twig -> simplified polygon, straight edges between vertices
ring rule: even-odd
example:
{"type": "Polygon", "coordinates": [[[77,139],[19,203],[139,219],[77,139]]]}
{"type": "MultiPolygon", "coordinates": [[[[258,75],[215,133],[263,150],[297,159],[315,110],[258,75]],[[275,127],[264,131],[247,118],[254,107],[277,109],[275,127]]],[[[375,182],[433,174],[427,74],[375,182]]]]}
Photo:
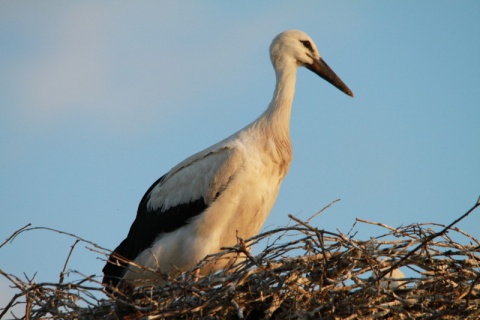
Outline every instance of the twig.
{"type": "Polygon", "coordinates": [[[342,199],[338,199],[334,200],[330,203],[324,207],[319,211],[306,220],[307,224],[308,223],[314,218],[319,215],[332,206],[332,205],[341,200],[342,199]]]}
{"type": "Polygon", "coordinates": [[[21,228],[16,231],[1,244],[0,247],[1,248],[7,243],[14,238],[19,234],[25,230],[27,228],[31,226],[31,223],[28,224],[21,228]]]}
{"type": "Polygon", "coordinates": [[[9,239],[13,239],[12,240],[20,234],[27,231],[38,230],[45,230],[50,231],[69,236],[73,238],[77,239],[82,242],[87,243],[99,249],[103,250],[107,252],[111,252],[112,251],[108,249],[101,246],[94,242],[85,239],[72,233],[67,232],[52,228],[48,227],[37,227],[25,228],[31,225],[29,223],[28,225],[19,230],[12,235],[9,239]]]}
{"type": "Polygon", "coordinates": [[[78,239],[76,239],[73,245],[72,245],[66,260],[64,265],[63,269],[60,274],[59,283],[61,284],[63,283],[66,270],[69,260],[76,245],[77,244],[78,244],[80,240],[78,239]]]}

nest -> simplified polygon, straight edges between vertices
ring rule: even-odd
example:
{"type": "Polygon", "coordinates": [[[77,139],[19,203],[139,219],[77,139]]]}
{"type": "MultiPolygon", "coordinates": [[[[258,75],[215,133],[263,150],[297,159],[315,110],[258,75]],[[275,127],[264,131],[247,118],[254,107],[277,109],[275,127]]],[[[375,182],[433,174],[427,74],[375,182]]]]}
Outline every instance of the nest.
{"type": "MultiPolygon", "coordinates": [[[[291,216],[294,223],[290,226],[275,229],[246,240],[239,239],[236,246],[207,257],[192,270],[173,278],[166,278],[162,287],[142,286],[128,293],[118,291],[106,294],[97,276],[84,276],[77,272],[69,271],[81,276],[80,280],[65,282],[63,276],[58,283],[37,283],[25,276],[24,280],[0,270],[0,274],[8,279],[17,292],[8,305],[0,310],[0,318],[31,319],[259,319],[429,319],[480,319],[480,241],[453,226],[480,205],[480,198],[478,203],[464,215],[448,226],[436,224],[413,224],[396,228],[380,223],[357,219],[352,230],[346,234],[321,230],[311,225],[310,220],[303,221],[291,216]],[[229,268],[198,279],[196,270],[206,264],[233,254],[238,257],[237,263],[229,268]],[[374,225],[382,230],[381,235],[367,240],[356,239],[355,229],[360,224],[374,225]],[[265,249],[256,255],[251,255],[248,248],[260,242],[266,242],[265,249]],[[24,306],[25,314],[17,317],[10,310],[17,305],[24,306]],[[463,245],[451,239],[462,239],[463,245]]],[[[97,245],[73,235],[75,243],[86,242],[106,256],[107,252],[97,245]]],[[[16,232],[12,237],[31,228],[25,228],[16,232]]],[[[62,275],[66,274],[67,259],[62,275]]]]}

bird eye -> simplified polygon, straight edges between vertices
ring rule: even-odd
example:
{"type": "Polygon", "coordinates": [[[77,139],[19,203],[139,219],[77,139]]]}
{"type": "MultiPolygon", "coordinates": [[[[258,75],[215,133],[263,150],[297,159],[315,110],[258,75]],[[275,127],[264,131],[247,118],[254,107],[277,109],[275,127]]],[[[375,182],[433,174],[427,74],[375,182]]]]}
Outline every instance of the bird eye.
{"type": "Polygon", "coordinates": [[[304,45],[304,47],[310,50],[311,52],[312,50],[312,46],[310,42],[311,41],[305,40],[300,42],[304,45]]]}

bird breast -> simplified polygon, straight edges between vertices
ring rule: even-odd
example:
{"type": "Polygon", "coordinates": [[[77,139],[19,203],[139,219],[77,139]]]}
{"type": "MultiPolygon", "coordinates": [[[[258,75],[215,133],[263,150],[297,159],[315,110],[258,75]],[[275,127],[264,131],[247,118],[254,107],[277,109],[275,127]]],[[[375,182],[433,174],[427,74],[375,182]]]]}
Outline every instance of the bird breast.
{"type": "Polygon", "coordinates": [[[210,221],[209,225],[217,225],[219,243],[233,245],[237,242],[236,237],[248,238],[258,233],[263,225],[274,204],[278,194],[281,183],[288,171],[292,158],[291,146],[288,139],[278,140],[271,138],[267,138],[260,143],[242,139],[238,143],[235,149],[241,154],[241,166],[232,178],[227,187],[207,211],[204,216],[207,220],[210,216],[212,220],[216,217],[223,217],[223,221],[210,221]]]}

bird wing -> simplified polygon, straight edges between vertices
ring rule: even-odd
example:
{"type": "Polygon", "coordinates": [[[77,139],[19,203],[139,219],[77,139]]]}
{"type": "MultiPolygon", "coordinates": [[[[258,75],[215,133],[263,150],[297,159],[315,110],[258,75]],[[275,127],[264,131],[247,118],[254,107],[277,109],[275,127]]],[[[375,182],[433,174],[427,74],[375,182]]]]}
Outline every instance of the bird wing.
{"type": "Polygon", "coordinates": [[[233,148],[226,145],[220,147],[213,147],[196,154],[186,159],[156,181],[146,192],[139,205],[136,218],[131,227],[127,236],[113,252],[103,270],[105,275],[103,283],[116,285],[126,272],[126,263],[121,258],[133,260],[144,250],[148,248],[154,243],[155,239],[165,233],[171,232],[189,223],[190,219],[200,214],[212,204],[226,188],[240,166],[241,155],[233,148]]]}

